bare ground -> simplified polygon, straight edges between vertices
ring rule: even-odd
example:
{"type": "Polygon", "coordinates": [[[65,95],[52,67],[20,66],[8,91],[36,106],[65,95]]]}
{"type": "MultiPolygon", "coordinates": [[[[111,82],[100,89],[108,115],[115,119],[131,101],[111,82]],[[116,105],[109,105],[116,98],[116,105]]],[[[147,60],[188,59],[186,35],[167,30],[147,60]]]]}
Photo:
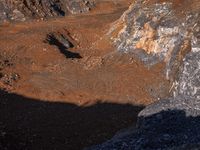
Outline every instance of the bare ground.
{"type": "Polygon", "coordinates": [[[113,22],[117,20],[128,7],[128,1],[126,5],[110,3],[105,3],[98,4],[98,7],[89,14],[71,16],[44,21],[36,20],[23,23],[12,24],[8,23],[3,24],[0,28],[0,73],[0,86],[2,90],[0,94],[1,98],[0,107],[1,121],[1,128],[3,132],[2,143],[11,149],[79,149],[102,142],[112,137],[116,131],[128,127],[134,123],[138,112],[143,106],[151,103],[159,98],[168,97],[170,84],[165,78],[163,72],[164,64],[158,64],[152,68],[145,67],[141,62],[130,55],[118,53],[110,42],[109,38],[106,34],[113,22]],[[62,48],[57,45],[50,45],[47,41],[47,35],[52,33],[55,34],[61,34],[69,38],[73,45],[73,48],[69,48],[70,54],[78,54],[80,58],[68,56],[69,53],[62,53],[62,48]],[[16,94],[8,94],[5,90],[16,94]]]}

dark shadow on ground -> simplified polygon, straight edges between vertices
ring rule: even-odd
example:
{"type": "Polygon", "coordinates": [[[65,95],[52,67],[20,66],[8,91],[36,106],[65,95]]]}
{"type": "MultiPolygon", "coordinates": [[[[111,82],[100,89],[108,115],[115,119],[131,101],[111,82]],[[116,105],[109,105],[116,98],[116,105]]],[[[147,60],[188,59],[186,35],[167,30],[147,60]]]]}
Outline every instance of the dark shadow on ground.
{"type": "Polygon", "coordinates": [[[86,147],[97,144],[101,143],[109,139],[118,131],[133,125],[136,121],[138,112],[144,107],[137,106],[114,104],[103,104],[99,103],[95,105],[88,107],[79,107],[75,105],[63,103],[53,103],[38,101],[13,94],[9,94],[3,91],[0,91],[0,149],[6,148],[9,150],[56,150],[80,150],[86,147]]]}
{"type": "Polygon", "coordinates": [[[188,150],[191,149],[188,147],[195,147],[199,149],[200,149],[200,114],[199,110],[196,110],[192,108],[191,108],[187,110],[171,109],[165,110],[147,117],[142,117],[138,118],[138,124],[136,124],[140,127],[138,128],[139,134],[135,134],[134,138],[138,139],[142,137],[145,142],[140,145],[144,145],[140,149],[147,149],[151,150],[160,149],[182,149],[182,147],[188,150]]]}
{"type": "Polygon", "coordinates": [[[90,147],[86,150],[200,150],[200,110],[196,109],[192,107],[189,110],[188,108],[184,109],[184,103],[181,107],[181,103],[177,108],[173,108],[169,109],[164,105],[160,106],[164,110],[160,112],[156,111],[156,107],[154,110],[146,108],[143,111],[147,112],[142,114],[145,116],[139,116],[137,124],[137,128],[128,130],[121,133],[117,138],[116,136],[110,140],[102,144],[90,147]],[[151,113],[155,110],[155,114],[151,113]]]}
{"type": "Polygon", "coordinates": [[[60,37],[56,37],[53,33],[51,33],[47,35],[47,37],[46,41],[43,42],[47,42],[51,45],[53,45],[57,46],[61,54],[62,54],[67,58],[74,58],[79,59],[83,57],[78,53],[72,52],[67,49],[74,47],[73,46],[73,44],[63,35],[62,34],[58,35],[60,37]]]}

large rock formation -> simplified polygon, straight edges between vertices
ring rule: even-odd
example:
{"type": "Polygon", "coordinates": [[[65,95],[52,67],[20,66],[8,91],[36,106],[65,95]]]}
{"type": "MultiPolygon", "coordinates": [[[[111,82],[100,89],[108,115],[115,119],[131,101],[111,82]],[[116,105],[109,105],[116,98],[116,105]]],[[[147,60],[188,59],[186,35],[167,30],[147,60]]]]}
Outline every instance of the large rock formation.
{"type": "Polygon", "coordinates": [[[119,133],[112,139],[100,145],[95,146],[89,149],[92,150],[168,150],[175,149],[194,150],[200,148],[200,81],[200,11],[199,7],[200,3],[196,0],[192,1],[186,0],[179,1],[179,0],[168,1],[160,0],[152,0],[148,1],[142,0],[137,0],[115,25],[112,29],[110,33],[119,51],[126,52],[130,51],[148,65],[152,65],[161,61],[166,62],[167,73],[172,73],[174,66],[177,71],[176,76],[173,78],[174,82],[174,96],[165,100],[161,100],[147,107],[139,113],[138,117],[137,128],[132,128],[124,132],[119,133]]]}
{"type": "Polygon", "coordinates": [[[153,65],[159,62],[166,62],[166,75],[168,79],[172,79],[177,72],[186,53],[188,53],[191,49],[191,44],[195,44],[190,41],[196,42],[196,33],[200,30],[199,25],[199,8],[198,10],[199,2],[194,0],[193,2],[186,0],[181,1],[177,0],[170,1],[148,0],[136,0],[118,21],[114,25],[111,29],[109,33],[118,50],[122,52],[132,52],[138,57],[146,64],[149,66],[153,65]]]}
{"type": "Polygon", "coordinates": [[[186,149],[190,149],[189,147],[197,148],[199,146],[200,134],[199,129],[200,131],[200,109],[199,100],[190,98],[181,97],[177,97],[176,99],[170,98],[172,99],[163,100],[156,103],[147,107],[139,114],[138,125],[138,129],[130,129],[124,132],[117,134],[114,138],[107,142],[101,145],[95,146],[89,150],[159,150],[168,150],[175,149],[173,150],[186,149]]]}
{"type": "Polygon", "coordinates": [[[90,150],[155,150],[196,150],[200,148],[200,108],[200,49],[194,49],[188,54],[187,54],[183,64],[178,78],[177,87],[175,91],[174,97],[167,99],[161,100],[147,107],[139,113],[138,117],[137,128],[132,128],[124,132],[118,133],[115,137],[101,145],[95,146],[89,149],[90,150]]]}
{"type": "Polygon", "coordinates": [[[89,11],[93,6],[93,0],[44,0],[0,0],[0,21],[6,20],[23,21],[29,18],[43,18],[57,16],[62,16],[66,15],[70,13],[75,14],[89,11]]]}

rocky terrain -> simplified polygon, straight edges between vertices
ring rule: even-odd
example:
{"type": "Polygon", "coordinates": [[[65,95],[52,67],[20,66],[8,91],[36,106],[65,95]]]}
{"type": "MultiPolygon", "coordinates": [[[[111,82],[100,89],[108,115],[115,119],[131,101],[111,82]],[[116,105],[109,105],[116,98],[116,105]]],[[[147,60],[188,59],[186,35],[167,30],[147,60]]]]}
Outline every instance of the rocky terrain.
{"type": "Polygon", "coordinates": [[[138,114],[137,128],[131,128],[127,131],[118,133],[113,139],[101,145],[91,148],[91,150],[131,150],[150,149],[155,150],[160,149],[164,150],[179,149],[195,150],[200,148],[199,143],[200,132],[199,131],[199,119],[200,83],[200,50],[199,39],[200,29],[199,31],[200,23],[199,25],[200,10],[197,8],[199,4],[198,1],[193,2],[189,1],[183,1],[183,3],[178,1],[164,2],[157,3],[145,1],[136,1],[116,24],[116,26],[112,32],[116,32],[121,24],[123,27],[117,36],[115,35],[114,41],[117,46],[119,51],[127,52],[132,51],[138,57],[148,65],[153,65],[163,60],[166,64],[166,69],[167,77],[170,77],[169,74],[174,68],[174,63],[176,66],[177,74],[172,87],[173,91],[173,96],[170,98],[161,100],[148,106],[138,114]],[[148,53],[142,56],[140,51],[145,51],[148,53]],[[190,6],[189,9],[185,10],[185,6],[190,6]],[[182,51],[184,47],[186,52],[182,51]],[[182,8],[182,12],[178,11],[182,8]]]}
{"type": "Polygon", "coordinates": [[[199,149],[200,143],[199,121],[200,81],[200,12],[198,0],[121,0],[117,1],[111,0],[102,1],[98,0],[32,0],[8,1],[0,0],[0,89],[0,149],[41,149],[78,150],[82,149],[95,150],[143,150],[199,149]]]}
{"type": "Polygon", "coordinates": [[[94,2],[90,0],[74,0],[76,1],[70,0],[22,0],[1,0],[0,3],[0,20],[7,20],[20,21],[24,21],[29,18],[41,18],[43,19],[48,17],[59,16],[64,16],[69,14],[70,13],[74,14],[87,12],[94,6],[94,2]]]}
{"type": "Polygon", "coordinates": [[[150,66],[162,61],[166,63],[166,77],[169,79],[175,77],[181,63],[186,54],[191,50],[191,45],[197,45],[199,44],[197,40],[199,30],[198,11],[194,8],[194,12],[186,10],[184,12],[185,3],[190,3],[186,1],[182,3],[177,1],[167,2],[158,3],[157,1],[153,2],[147,1],[135,1],[129,9],[121,18],[120,20],[115,23],[113,29],[112,27],[110,31],[111,37],[117,48],[120,51],[128,53],[129,52],[133,52],[141,60],[147,65],[150,66]],[[179,13],[179,9],[183,9],[183,11],[179,13]],[[191,39],[194,43],[191,43],[191,39]]]}

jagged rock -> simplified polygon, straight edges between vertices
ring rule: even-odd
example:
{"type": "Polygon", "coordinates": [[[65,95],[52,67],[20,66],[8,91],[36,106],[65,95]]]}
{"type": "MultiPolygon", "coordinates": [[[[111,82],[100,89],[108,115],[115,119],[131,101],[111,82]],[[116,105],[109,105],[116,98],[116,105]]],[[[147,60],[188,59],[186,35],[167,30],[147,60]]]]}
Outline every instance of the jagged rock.
{"type": "Polygon", "coordinates": [[[91,0],[42,0],[0,0],[0,21],[2,20],[6,20],[23,21],[27,19],[34,18],[44,18],[56,16],[64,16],[71,13],[75,14],[80,13],[87,12],[94,6],[94,2],[91,0]]]}
{"type": "Polygon", "coordinates": [[[132,51],[137,54],[140,59],[146,63],[150,63],[154,64],[162,60],[163,60],[167,63],[167,67],[171,72],[173,69],[173,64],[176,63],[178,72],[176,78],[176,88],[174,88],[174,97],[159,101],[147,107],[139,113],[138,117],[137,128],[131,128],[118,134],[110,140],[100,145],[89,148],[88,150],[178,150],[196,150],[200,148],[200,83],[200,40],[199,15],[200,11],[198,7],[200,3],[197,1],[189,1],[185,0],[181,1],[176,0],[167,2],[156,3],[152,2],[151,4],[144,0],[139,0],[135,2],[116,24],[109,34],[111,35],[119,51],[127,52],[132,51]],[[178,17],[177,10],[173,6],[178,3],[186,6],[180,8],[184,10],[181,18],[178,17]],[[187,5],[188,8],[184,9],[187,5]]]}
{"type": "Polygon", "coordinates": [[[154,104],[147,107],[139,114],[138,125],[137,129],[131,129],[125,132],[119,134],[109,141],[101,145],[96,146],[87,150],[159,150],[184,149],[187,147],[192,149],[199,148],[199,144],[197,144],[200,139],[200,107],[198,99],[193,99],[189,97],[176,97],[175,99],[173,98],[159,101],[154,104]]]}
{"type": "Polygon", "coordinates": [[[189,96],[198,99],[200,99],[200,49],[200,45],[198,45],[199,47],[195,47],[192,52],[188,54],[184,60],[184,64],[181,69],[180,72],[180,74],[176,84],[177,84],[177,88],[176,88],[174,96],[181,95],[189,96]]]}
{"type": "Polygon", "coordinates": [[[96,146],[87,150],[153,150],[195,150],[199,149],[200,145],[199,141],[200,141],[200,82],[200,68],[199,70],[200,62],[200,53],[199,49],[197,45],[193,44],[192,51],[188,54],[184,60],[184,62],[178,78],[178,87],[174,92],[176,93],[173,98],[161,100],[147,107],[139,113],[138,117],[137,128],[130,129],[125,132],[119,133],[113,138],[109,141],[101,145],[96,146]]]}
{"type": "Polygon", "coordinates": [[[164,1],[136,0],[124,14],[113,26],[109,32],[111,38],[119,51],[124,52],[132,52],[143,61],[146,65],[150,66],[155,64],[159,62],[166,62],[166,74],[167,78],[173,80],[175,75],[181,64],[182,60],[189,51],[191,51],[191,42],[193,38],[195,30],[199,30],[200,20],[199,10],[195,4],[200,4],[196,1],[192,3],[186,0],[182,1],[181,2],[177,0],[171,1],[164,1]],[[197,9],[181,11],[182,7],[187,7],[191,5],[197,9]]]}

